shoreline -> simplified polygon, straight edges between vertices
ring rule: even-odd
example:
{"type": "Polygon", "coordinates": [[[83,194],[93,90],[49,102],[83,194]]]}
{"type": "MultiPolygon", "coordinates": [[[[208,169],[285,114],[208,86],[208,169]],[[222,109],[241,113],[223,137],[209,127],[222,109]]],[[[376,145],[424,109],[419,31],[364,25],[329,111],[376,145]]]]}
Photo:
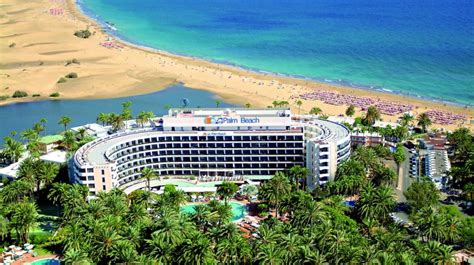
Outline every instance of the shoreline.
{"type": "Polygon", "coordinates": [[[105,34],[112,36],[125,45],[138,49],[167,56],[175,56],[192,59],[193,60],[199,60],[219,65],[235,68],[238,70],[251,72],[257,74],[273,76],[275,78],[285,78],[303,80],[328,85],[332,85],[361,90],[369,92],[374,92],[403,97],[408,97],[414,100],[428,101],[437,104],[445,104],[457,107],[461,107],[474,108],[474,106],[459,102],[444,100],[442,98],[426,97],[416,94],[410,95],[410,93],[399,90],[395,90],[378,86],[355,84],[347,80],[337,80],[321,79],[299,75],[294,75],[269,71],[250,67],[233,63],[231,62],[215,60],[210,58],[203,58],[187,54],[183,54],[172,52],[149,46],[145,44],[136,43],[132,40],[128,40],[124,35],[118,34],[107,26],[107,22],[100,19],[98,15],[96,15],[91,12],[84,10],[84,3],[80,0],[66,0],[68,1],[72,1],[72,4],[84,19],[95,24],[103,30],[105,34]]]}
{"type": "MultiPolygon", "coordinates": [[[[36,98],[8,99],[0,102],[0,106],[5,104],[52,99],[44,95],[58,91],[61,95],[60,99],[113,98],[143,94],[160,90],[172,84],[179,83],[194,89],[205,90],[215,94],[230,103],[243,105],[248,103],[256,107],[266,107],[274,101],[289,101],[291,108],[297,108],[294,96],[316,91],[326,91],[392,102],[405,103],[415,106],[414,114],[430,110],[441,110],[466,115],[468,120],[461,126],[474,127],[467,122],[474,116],[472,107],[413,97],[398,93],[364,88],[343,86],[333,83],[325,83],[318,80],[289,76],[220,63],[194,57],[177,55],[161,50],[139,45],[120,39],[112,32],[104,31],[100,21],[95,20],[82,12],[79,5],[73,0],[61,2],[64,9],[64,16],[55,16],[40,11],[51,6],[57,6],[59,1],[40,0],[36,3],[25,3],[20,0],[7,0],[11,5],[7,4],[4,12],[7,18],[0,19],[0,24],[10,25],[0,30],[0,38],[6,43],[17,40],[23,42],[22,47],[9,48],[1,47],[0,54],[5,53],[5,62],[0,65],[0,81],[5,81],[10,94],[21,86],[35,86],[39,83],[47,85],[38,89],[43,96],[36,98]],[[73,70],[78,72],[79,78],[63,84],[55,83],[59,77],[73,70]],[[89,39],[80,39],[71,34],[76,30],[83,29],[88,26],[93,34],[89,39]],[[119,49],[112,49],[99,46],[108,39],[115,44],[124,47],[119,49]],[[47,26],[55,25],[59,29],[52,32],[37,32],[40,25],[47,26]],[[80,60],[81,65],[64,66],[64,61],[75,57],[80,60]],[[29,12],[33,17],[30,21],[22,15],[29,12]],[[34,66],[33,61],[40,63],[34,66]],[[15,50],[25,50],[19,53],[15,50]],[[23,73],[30,72],[31,76],[23,73]]],[[[308,111],[315,106],[320,107],[325,114],[332,115],[342,114],[347,106],[326,104],[318,100],[303,100],[302,111],[308,111]]],[[[396,121],[397,116],[382,115],[384,121],[396,121]]],[[[459,126],[454,124],[446,127],[452,129],[459,126]]],[[[0,96],[6,93],[0,87],[0,96]]],[[[356,115],[364,113],[357,108],[356,115]]]]}

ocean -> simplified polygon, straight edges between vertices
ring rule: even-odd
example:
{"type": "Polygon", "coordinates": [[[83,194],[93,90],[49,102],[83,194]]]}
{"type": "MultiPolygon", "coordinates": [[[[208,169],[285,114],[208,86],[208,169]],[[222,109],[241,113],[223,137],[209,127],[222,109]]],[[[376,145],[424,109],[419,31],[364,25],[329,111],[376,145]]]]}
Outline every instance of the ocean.
{"type": "Polygon", "coordinates": [[[467,105],[474,103],[474,1],[468,0],[244,0],[78,0],[80,7],[86,14],[99,21],[113,23],[117,30],[112,33],[129,42],[171,52],[239,66],[256,70],[300,77],[370,89],[375,89],[467,105]]]}

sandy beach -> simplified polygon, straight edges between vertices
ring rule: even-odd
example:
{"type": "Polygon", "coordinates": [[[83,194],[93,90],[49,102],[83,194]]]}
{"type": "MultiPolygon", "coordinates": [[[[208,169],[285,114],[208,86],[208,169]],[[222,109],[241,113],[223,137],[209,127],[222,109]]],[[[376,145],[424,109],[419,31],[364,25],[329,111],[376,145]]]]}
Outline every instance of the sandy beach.
{"type": "MultiPolygon", "coordinates": [[[[25,91],[30,95],[26,98],[16,99],[11,98],[0,101],[0,105],[13,103],[48,99],[50,94],[56,92],[60,93],[60,99],[110,98],[149,93],[179,82],[189,87],[206,90],[218,95],[227,101],[239,104],[249,103],[254,107],[264,107],[272,105],[273,101],[287,101],[297,110],[296,101],[299,96],[316,91],[328,91],[372,98],[377,100],[413,105],[413,114],[434,110],[466,115],[464,126],[474,128],[474,124],[468,124],[474,115],[473,109],[416,99],[398,95],[339,86],[293,78],[279,77],[197,59],[175,55],[135,46],[124,43],[104,33],[99,26],[80,12],[75,5],[74,0],[37,0],[33,1],[9,0],[0,0],[0,95],[11,95],[17,90],[25,91]],[[86,39],[75,37],[73,32],[88,28],[94,34],[86,39]],[[56,83],[59,79],[72,72],[76,72],[79,78],[69,79],[64,83],[56,83]],[[74,58],[80,63],[66,64],[74,58]],[[31,96],[39,93],[38,97],[31,96]]],[[[336,115],[344,113],[346,105],[338,106],[324,103],[318,100],[302,100],[301,111],[308,111],[313,107],[320,107],[326,115],[336,115]]],[[[398,115],[381,115],[384,121],[397,121],[398,115]]],[[[452,129],[461,126],[461,123],[441,127],[452,129]]],[[[359,108],[356,115],[362,114],[359,108]]]]}

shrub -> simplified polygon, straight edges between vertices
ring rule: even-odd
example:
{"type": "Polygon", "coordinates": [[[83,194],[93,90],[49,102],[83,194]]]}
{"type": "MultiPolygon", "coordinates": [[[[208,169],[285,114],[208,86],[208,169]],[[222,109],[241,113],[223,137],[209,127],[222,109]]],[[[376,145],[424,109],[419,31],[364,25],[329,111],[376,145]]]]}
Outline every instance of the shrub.
{"type": "Polygon", "coordinates": [[[264,203],[262,203],[257,206],[257,207],[259,211],[266,211],[268,209],[268,205],[264,203]]]}
{"type": "Polygon", "coordinates": [[[42,95],[38,94],[33,94],[32,97],[40,97],[42,95]]]}
{"type": "Polygon", "coordinates": [[[59,83],[63,83],[67,82],[67,79],[63,77],[62,77],[56,82],[59,83]]]}
{"type": "Polygon", "coordinates": [[[80,64],[80,63],[77,59],[73,58],[75,59],[69,60],[67,61],[65,65],[66,66],[70,65],[71,64],[80,64]]]}
{"type": "Polygon", "coordinates": [[[77,73],[73,72],[70,73],[64,77],[68,78],[77,78],[78,77],[77,73]]]}
{"type": "Polygon", "coordinates": [[[0,101],[8,99],[10,97],[7,95],[1,95],[0,97],[0,101]]]}
{"type": "Polygon", "coordinates": [[[194,176],[190,176],[189,180],[190,179],[191,180],[195,180],[197,178],[194,176]]]}
{"type": "Polygon", "coordinates": [[[53,93],[52,93],[48,96],[53,97],[59,97],[60,96],[59,92],[55,92],[53,93]]]}
{"type": "Polygon", "coordinates": [[[88,38],[92,35],[90,31],[87,29],[83,30],[79,30],[74,33],[75,36],[80,38],[84,38],[84,39],[88,38]]]}
{"type": "Polygon", "coordinates": [[[40,233],[31,234],[30,237],[30,242],[36,245],[39,245],[48,242],[50,237],[50,234],[46,232],[38,232],[40,233]]]}
{"type": "Polygon", "coordinates": [[[268,216],[270,214],[267,212],[262,212],[258,214],[259,217],[264,218],[268,216]]]}
{"type": "Polygon", "coordinates": [[[12,96],[14,98],[19,98],[26,97],[29,95],[26,92],[17,90],[17,91],[14,92],[12,96]]]}
{"type": "Polygon", "coordinates": [[[12,48],[16,46],[16,42],[15,44],[14,42],[10,44],[9,47],[12,48]]]}

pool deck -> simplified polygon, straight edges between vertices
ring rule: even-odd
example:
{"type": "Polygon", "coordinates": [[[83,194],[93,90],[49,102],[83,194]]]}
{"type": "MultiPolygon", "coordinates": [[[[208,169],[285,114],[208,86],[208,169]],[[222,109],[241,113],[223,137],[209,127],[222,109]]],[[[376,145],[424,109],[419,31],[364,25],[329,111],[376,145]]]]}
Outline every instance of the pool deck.
{"type": "Polygon", "coordinates": [[[13,261],[11,264],[14,265],[30,264],[31,263],[38,260],[45,259],[59,259],[59,256],[57,255],[47,255],[34,257],[30,254],[25,254],[21,259],[13,261]]]}

